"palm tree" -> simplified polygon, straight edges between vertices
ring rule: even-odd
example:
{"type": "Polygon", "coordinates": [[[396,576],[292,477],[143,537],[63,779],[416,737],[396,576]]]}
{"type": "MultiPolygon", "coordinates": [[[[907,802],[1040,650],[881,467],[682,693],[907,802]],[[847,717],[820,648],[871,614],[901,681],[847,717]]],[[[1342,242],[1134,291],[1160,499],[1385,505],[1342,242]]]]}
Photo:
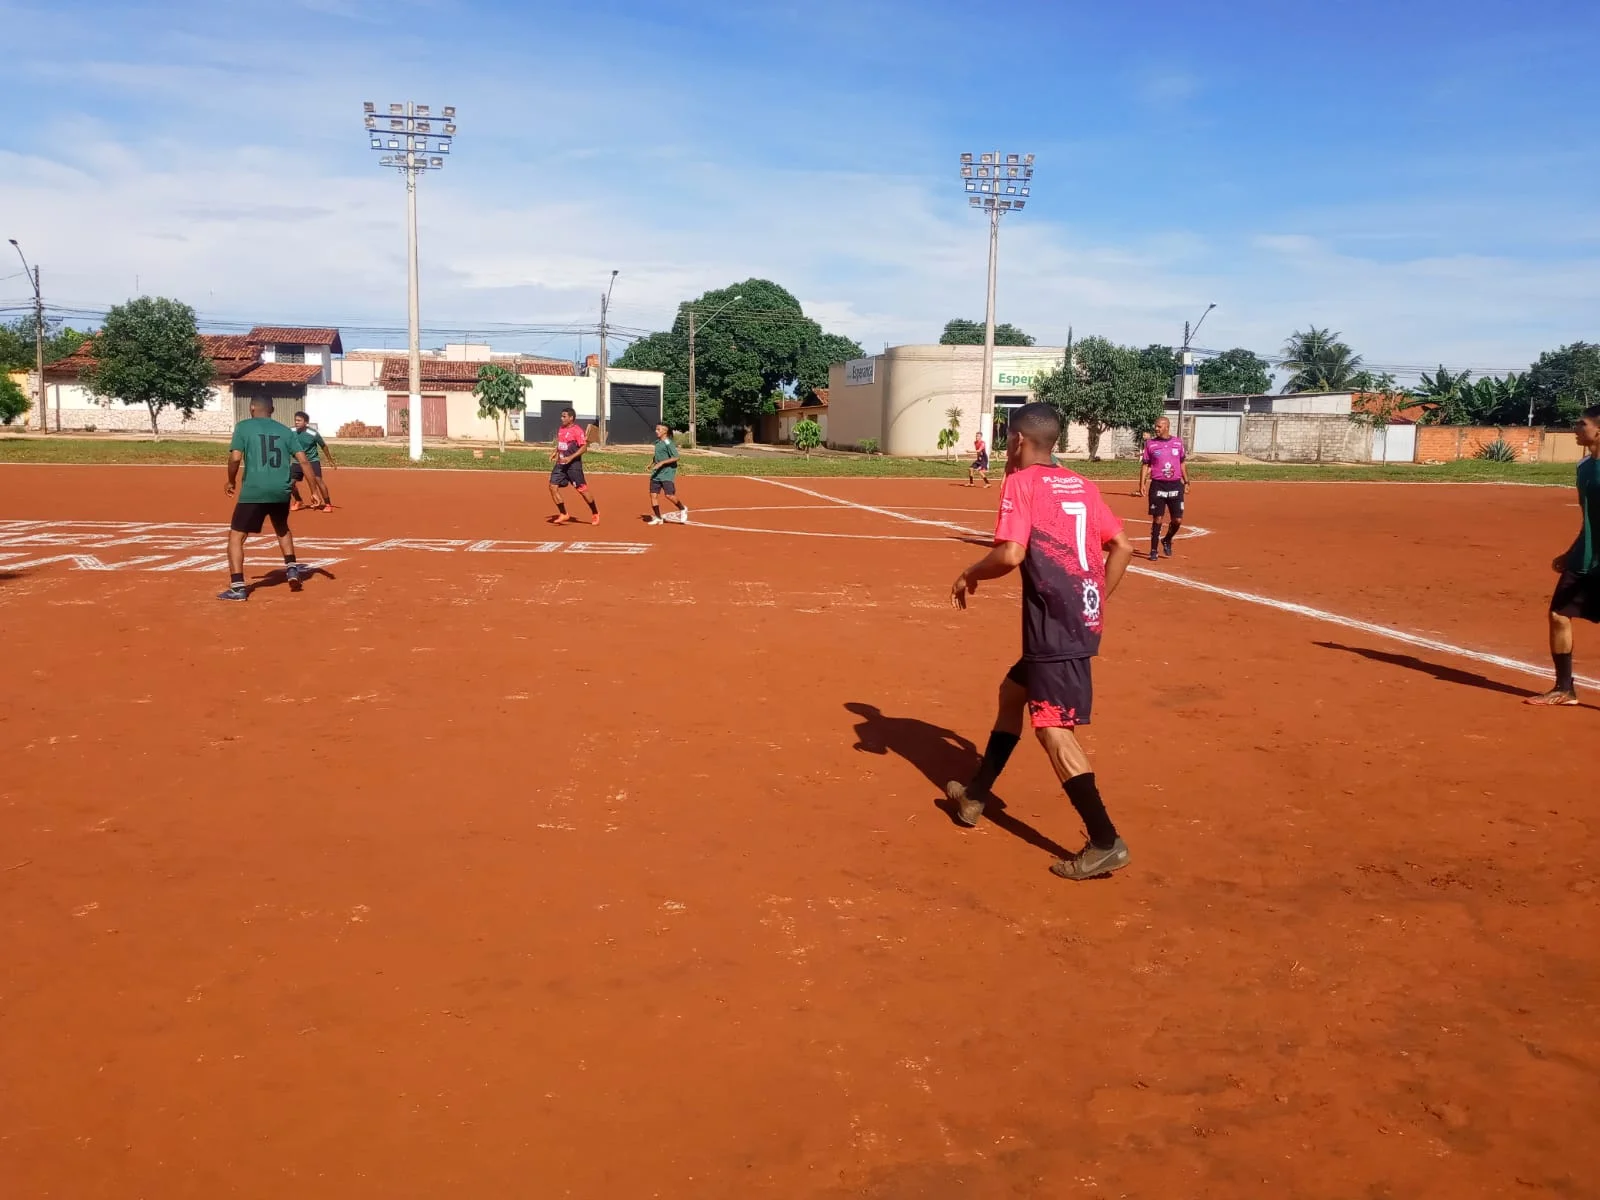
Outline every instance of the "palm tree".
{"type": "Polygon", "coordinates": [[[1427,411],[1426,420],[1432,424],[1470,424],[1477,406],[1478,394],[1470,384],[1470,369],[1452,374],[1442,363],[1434,374],[1422,373],[1418,387],[1413,390],[1413,396],[1427,411]]]}
{"type": "Polygon", "coordinates": [[[1359,386],[1365,377],[1361,369],[1362,357],[1340,340],[1340,333],[1312,327],[1304,331],[1295,331],[1285,343],[1281,367],[1292,373],[1281,389],[1283,393],[1351,390],[1359,386]]]}

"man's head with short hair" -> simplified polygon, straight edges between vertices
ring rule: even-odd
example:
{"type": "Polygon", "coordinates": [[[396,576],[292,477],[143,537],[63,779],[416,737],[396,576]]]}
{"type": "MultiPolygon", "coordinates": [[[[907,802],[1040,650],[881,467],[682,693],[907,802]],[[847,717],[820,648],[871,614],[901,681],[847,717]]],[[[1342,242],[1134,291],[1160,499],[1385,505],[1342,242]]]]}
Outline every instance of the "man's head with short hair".
{"type": "Polygon", "coordinates": [[[1012,413],[1009,421],[1008,456],[1019,466],[1027,466],[1042,462],[1048,463],[1061,434],[1061,423],[1059,415],[1051,405],[1041,402],[1034,402],[1023,406],[1012,413]]]}
{"type": "Polygon", "coordinates": [[[294,428],[298,431],[302,431],[309,427],[309,415],[304,411],[297,411],[294,415],[294,428]]]}
{"type": "Polygon", "coordinates": [[[662,422],[658,422],[655,427],[655,433],[658,440],[664,440],[669,436],[670,432],[669,426],[662,422]]]}
{"type": "Polygon", "coordinates": [[[1575,426],[1575,431],[1578,444],[1585,448],[1594,448],[1600,445],[1600,404],[1584,410],[1575,426]]]}
{"type": "Polygon", "coordinates": [[[1162,416],[1155,422],[1154,431],[1155,437],[1159,439],[1168,439],[1171,435],[1171,428],[1170,421],[1167,417],[1162,416]]]}
{"type": "Polygon", "coordinates": [[[570,407],[563,407],[560,411],[560,423],[564,426],[571,425],[575,420],[575,410],[570,407]]]}
{"type": "Polygon", "coordinates": [[[267,417],[273,414],[275,407],[274,401],[269,397],[251,398],[250,405],[250,410],[252,417],[267,417]]]}

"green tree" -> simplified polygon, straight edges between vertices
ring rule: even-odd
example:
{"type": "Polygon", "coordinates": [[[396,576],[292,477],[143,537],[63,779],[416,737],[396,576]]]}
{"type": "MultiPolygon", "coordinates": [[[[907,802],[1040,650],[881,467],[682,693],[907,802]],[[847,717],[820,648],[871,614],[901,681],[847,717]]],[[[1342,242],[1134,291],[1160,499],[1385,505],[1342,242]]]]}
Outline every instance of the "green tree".
{"type": "Polygon", "coordinates": [[[808,417],[796,422],[793,428],[793,444],[809,458],[811,452],[821,444],[821,431],[820,424],[808,417]]]}
{"type": "Polygon", "coordinates": [[[493,419],[500,451],[503,456],[506,442],[506,433],[511,413],[524,411],[527,380],[521,375],[497,364],[488,363],[479,368],[474,394],[478,401],[478,417],[493,419]]]}
{"type": "Polygon", "coordinates": [[[1152,343],[1139,352],[1140,361],[1163,381],[1163,395],[1172,394],[1172,384],[1181,371],[1181,355],[1170,347],[1152,343]]]}
{"type": "MultiPolygon", "coordinates": [[[[0,371],[13,370],[32,370],[35,365],[35,347],[34,320],[31,314],[13,321],[0,324],[0,371]]],[[[46,363],[54,362],[69,355],[87,339],[87,335],[61,325],[59,319],[45,318],[44,358],[46,363]]]]}
{"type": "Polygon", "coordinates": [[[1303,331],[1295,331],[1284,344],[1282,368],[1292,373],[1281,389],[1285,393],[1353,390],[1370,381],[1361,371],[1362,358],[1340,339],[1340,333],[1314,327],[1303,331]]]}
{"type": "MultiPolygon", "coordinates": [[[[939,339],[939,345],[984,345],[985,322],[957,318],[947,322],[939,339]]],[[[1033,337],[1009,323],[1000,323],[995,326],[994,342],[995,346],[1031,346],[1036,343],[1033,337]]]]}
{"type": "Polygon", "coordinates": [[[1139,350],[1118,346],[1103,337],[1087,337],[1076,345],[1072,363],[1035,380],[1035,397],[1054,406],[1064,422],[1086,425],[1090,458],[1097,458],[1101,434],[1110,429],[1124,428],[1142,432],[1150,431],[1162,414],[1166,385],[1139,350]]]}
{"type": "Polygon", "coordinates": [[[1412,402],[1425,410],[1423,421],[1429,424],[1467,425],[1475,423],[1480,414],[1480,394],[1470,383],[1470,369],[1452,373],[1442,363],[1434,374],[1421,373],[1419,385],[1411,390],[1412,402]]]}
{"type": "Polygon", "coordinates": [[[1526,389],[1524,404],[1531,403],[1534,423],[1549,426],[1571,426],[1586,407],[1600,404],[1600,347],[1582,340],[1542,354],[1522,378],[1526,389]]]}
{"type": "Polygon", "coordinates": [[[680,428],[687,420],[688,319],[691,310],[697,315],[696,358],[697,418],[703,430],[723,426],[747,427],[775,408],[774,395],[795,394],[805,398],[826,383],[828,363],[861,354],[860,346],[849,339],[825,333],[817,322],[805,316],[797,299],[783,287],[768,280],[752,279],[704,294],[680,305],[673,327],[631,344],[616,363],[623,368],[662,371],[666,377],[664,404],[669,422],[680,428]]]}
{"type": "Polygon", "coordinates": [[[1271,383],[1271,369],[1266,361],[1248,349],[1234,348],[1206,360],[1199,365],[1197,373],[1200,393],[1208,395],[1260,395],[1266,393],[1271,383]]]}
{"type": "Polygon", "coordinates": [[[9,426],[30,409],[31,403],[23,390],[8,374],[0,373],[0,424],[9,426]]]}
{"type": "Polygon", "coordinates": [[[118,400],[128,406],[143,404],[149,412],[153,436],[159,438],[158,417],[168,407],[181,412],[185,421],[203,407],[209,395],[213,369],[197,333],[193,309],[178,301],[161,297],[141,297],[112,308],[95,340],[95,363],[84,374],[84,382],[95,395],[118,400]]]}

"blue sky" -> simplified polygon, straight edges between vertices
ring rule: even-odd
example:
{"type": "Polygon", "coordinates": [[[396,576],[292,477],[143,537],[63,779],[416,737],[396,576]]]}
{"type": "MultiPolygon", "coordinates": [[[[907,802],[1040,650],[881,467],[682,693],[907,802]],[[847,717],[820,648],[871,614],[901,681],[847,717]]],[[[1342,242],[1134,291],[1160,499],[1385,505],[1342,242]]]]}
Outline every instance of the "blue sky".
{"type": "MultiPolygon", "coordinates": [[[[50,300],[93,309],[141,291],[178,296],[219,320],[349,324],[348,345],[383,343],[358,328],[404,324],[404,190],[364,145],[359,103],[413,98],[460,108],[456,157],[421,190],[424,324],[463,327],[593,321],[600,288],[616,267],[616,321],[650,329],[669,322],[677,300],[755,274],[785,283],[823,323],[867,345],[934,339],[948,316],[982,317],[985,242],[982,218],[965,209],[954,167],[959,151],[997,148],[1038,154],[1036,201],[1002,231],[999,315],[1054,343],[1071,328],[1140,344],[1179,338],[1183,321],[1216,302],[1199,343],[1272,351],[1295,326],[1330,325],[1379,365],[1520,368],[1541,349],[1600,333],[1600,170],[1591,143],[1600,85],[1588,57],[1600,31],[1600,6],[1571,3],[1435,3],[1011,4],[879,1],[748,4],[599,0],[582,6],[413,0],[303,0],[97,4],[0,1],[9,68],[0,75],[0,237],[17,237],[43,265],[50,300]]],[[[0,308],[24,298],[23,281],[0,264],[0,308]]],[[[571,339],[529,338],[522,347],[570,354],[571,339]]]]}

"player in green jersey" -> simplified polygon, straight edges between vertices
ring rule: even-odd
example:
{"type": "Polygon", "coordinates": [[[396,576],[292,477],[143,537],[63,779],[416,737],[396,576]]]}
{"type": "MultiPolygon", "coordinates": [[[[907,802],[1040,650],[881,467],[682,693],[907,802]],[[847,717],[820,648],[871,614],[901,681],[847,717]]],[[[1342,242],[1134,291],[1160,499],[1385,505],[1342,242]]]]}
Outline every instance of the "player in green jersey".
{"type": "Polygon", "coordinates": [[[682,524],[689,523],[689,512],[677,495],[676,479],[679,462],[678,451],[672,440],[669,427],[659,422],[655,429],[656,441],[654,446],[649,483],[649,493],[652,515],[647,522],[652,525],[659,525],[673,519],[682,524]],[[664,493],[677,510],[676,516],[662,517],[659,498],[664,493]]]}
{"type": "Polygon", "coordinates": [[[1576,439],[1586,454],[1577,467],[1577,487],[1582,526],[1575,542],[1566,552],[1556,557],[1552,564],[1559,577],[1549,609],[1549,642],[1556,675],[1554,688],[1525,701],[1534,706],[1575,706],[1579,704],[1573,673],[1573,617],[1600,624],[1600,405],[1586,409],[1575,427],[1576,439]]]}
{"type": "Polygon", "coordinates": [[[244,575],[244,548],[246,537],[259,531],[269,519],[282,551],[289,583],[297,585],[311,573],[297,563],[288,522],[291,488],[291,465],[298,465],[321,501],[321,483],[313,478],[298,433],[272,419],[274,405],[270,399],[251,400],[249,418],[236,424],[230,447],[225,495],[238,497],[230,525],[228,548],[230,586],[217,598],[232,601],[246,601],[249,594],[244,575]],[[241,466],[245,469],[242,487],[238,478],[241,466]]]}
{"type": "MultiPolygon", "coordinates": [[[[294,430],[300,438],[303,448],[322,493],[321,511],[332,511],[334,507],[331,502],[331,494],[324,480],[321,461],[324,456],[330,467],[337,467],[332,451],[319,432],[311,428],[308,414],[302,410],[294,414],[294,430]]],[[[295,462],[291,468],[291,511],[301,507],[297,486],[305,477],[299,464],[295,462]]]]}

